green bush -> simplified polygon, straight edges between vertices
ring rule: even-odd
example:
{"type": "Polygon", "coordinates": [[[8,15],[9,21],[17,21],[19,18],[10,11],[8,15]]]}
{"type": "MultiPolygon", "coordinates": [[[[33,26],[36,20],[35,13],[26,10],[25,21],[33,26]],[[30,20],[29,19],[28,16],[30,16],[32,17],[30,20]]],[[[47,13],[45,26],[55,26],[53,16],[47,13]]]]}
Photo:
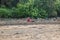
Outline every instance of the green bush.
{"type": "Polygon", "coordinates": [[[0,18],[7,18],[12,15],[10,14],[12,13],[10,9],[4,8],[0,8],[0,18]]]}
{"type": "Polygon", "coordinates": [[[38,18],[44,18],[48,16],[48,14],[45,10],[41,9],[39,11],[37,7],[33,7],[30,5],[26,6],[26,5],[19,4],[17,9],[18,11],[18,15],[19,13],[20,17],[27,17],[36,18],[40,17],[38,18]]]}
{"type": "Polygon", "coordinates": [[[9,9],[7,8],[0,8],[0,18],[26,18],[27,17],[36,18],[40,17],[38,18],[45,18],[47,15],[46,11],[42,9],[41,10],[37,10],[39,9],[35,7],[36,8],[33,8],[29,6],[24,5],[20,5],[16,8],[9,9]]]}
{"type": "Polygon", "coordinates": [[[10,0],[11,1],[7,1],[5,4],[5,1],[2,1],[2,2],[4,5],[1,4],[0,7],[0,18],[27,18],[25,17],[38,18],[38,17],[41,18],[52,17],[52,16],[56,17],[57,15],[60,16],[60,0],[46,0],[48,1],[44,0],[46,1],[42,0],[19,0],[19,1],[16,6],[16,3],[15,6],[11,4],[13,3],[13,4],[17,1],[13,2],[10,0]],[[11,5],[11,9],[9,9],[10,7],[11,5]]]}
{"type": "Polygon", "coordinates": [[[42,18],[46,18],[48,15],[49,14],[45,11],[47,10],[41,9],[39,11],[39,17],[42,18]]]}
{"type": "Polygon", "coordinates": [[[37,8],[33,8],[29,11],[30,17],[34,18],[37,18],[39,13],[39,10],[37,8]]]}
{"type": "Polygon", "coordinates": [[[27,17],[29,14],[28,15],[29,9],[26,5],[20,4],[17,6],[17,11],[18,9],[17,14],[20,14],[18,16],[21,18],[27,17]]]}

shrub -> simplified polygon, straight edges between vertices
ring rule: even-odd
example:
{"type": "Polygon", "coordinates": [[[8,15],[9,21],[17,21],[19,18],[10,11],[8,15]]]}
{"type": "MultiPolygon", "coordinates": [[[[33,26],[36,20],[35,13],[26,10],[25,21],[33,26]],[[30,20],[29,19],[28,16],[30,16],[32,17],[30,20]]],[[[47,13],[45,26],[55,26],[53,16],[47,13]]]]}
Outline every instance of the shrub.
{"type": "Polygon", "coordinates": [[[11,10],[6,8],[0,8],[0,18],[9,18],[7,17],[11,16],[11,10]]]}
{"type": "Polygon", "coordinates": [[[40,9],[39,12],[39,17],[41,18],[45,18],[49,15],[48,14],[44,9],[40,9]]]}

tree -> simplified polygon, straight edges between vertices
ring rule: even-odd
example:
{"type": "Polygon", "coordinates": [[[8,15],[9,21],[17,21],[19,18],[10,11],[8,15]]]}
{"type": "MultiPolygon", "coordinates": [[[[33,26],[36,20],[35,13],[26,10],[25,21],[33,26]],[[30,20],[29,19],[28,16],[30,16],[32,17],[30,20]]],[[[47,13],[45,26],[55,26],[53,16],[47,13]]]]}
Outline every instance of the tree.
{"type": "MultiPolygon", "coordinates": [[[[46,14],[48,14],[47,18],[48,17],[57,17],[56,5],[55,7],[56,3],[55,5],[56,0],[33,0],[34,1],[33,4],[33,8],[37,7],[36,8],[40,11],[42,10],[41,9],[45,10],[46,14]]],[[[41,13],[44,14],[44,13],[45,12],[41,13]]],[[[38,13],[41,14],[40,12],[38,13]]],[[[31,0],[30,0],[30,1],[31,1],[31,0]]]]}

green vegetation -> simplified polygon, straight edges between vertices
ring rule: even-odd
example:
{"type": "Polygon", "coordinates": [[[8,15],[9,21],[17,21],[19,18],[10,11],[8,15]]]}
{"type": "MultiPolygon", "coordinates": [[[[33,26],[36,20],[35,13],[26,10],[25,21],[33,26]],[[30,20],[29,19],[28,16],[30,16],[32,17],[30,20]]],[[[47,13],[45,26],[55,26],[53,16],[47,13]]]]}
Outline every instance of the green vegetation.
{"type": "Polygon", "coordinates": [[[0,18],[24,18],[28,17],[35,18],[45,18],[54,17],[58,17],[59,16],[60,18],[60,0],[0,0],[0,18]]]}

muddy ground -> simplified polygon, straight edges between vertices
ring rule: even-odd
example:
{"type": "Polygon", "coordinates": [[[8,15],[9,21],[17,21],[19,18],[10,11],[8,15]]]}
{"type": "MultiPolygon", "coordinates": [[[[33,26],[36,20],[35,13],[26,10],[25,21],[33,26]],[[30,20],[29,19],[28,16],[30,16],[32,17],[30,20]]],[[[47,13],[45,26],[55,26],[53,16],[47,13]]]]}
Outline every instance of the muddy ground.
{"type": "Polygon", "coordinates": [[[10,25],[0,26],[0,40],[60,40],[60,24],[40,24],[36,25],[10,25]]]}

